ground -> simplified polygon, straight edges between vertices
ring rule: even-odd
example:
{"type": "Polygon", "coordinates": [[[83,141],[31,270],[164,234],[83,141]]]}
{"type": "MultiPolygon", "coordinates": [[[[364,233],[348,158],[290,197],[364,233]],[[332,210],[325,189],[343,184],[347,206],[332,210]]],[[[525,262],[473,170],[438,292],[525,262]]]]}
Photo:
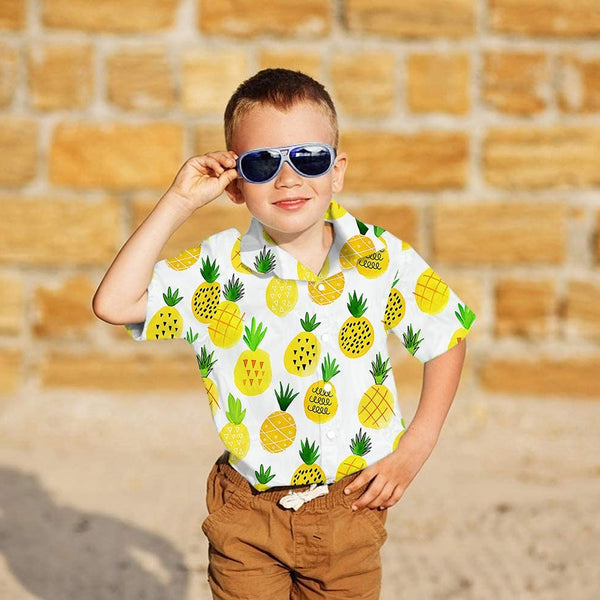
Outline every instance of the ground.
{"type": "MultiPolygon", "coordinates": [[[[199,526],[205,516],[204,491],[205,476],[222,447],[202,398],[188,394],[175,399],[127,397],[117,400],[98,395],[59,394],[43,403],[33,398],[12,399],[0,404],[0,594],[1,600],[209,600],[206,578],[206,542],[199,526]]],[[[590,402],[559,400],[474,399],[460,393],[435,451],[401,502],[388,513],[388,539],[383,550],[384,576],[382,600],[504,600],[595,600],[600,586],[600,571],[597,567],[600,535],[600,405],[590,402]]],[[[408,404],[404,409],[409,420],[414,407],[408,404]]]]}

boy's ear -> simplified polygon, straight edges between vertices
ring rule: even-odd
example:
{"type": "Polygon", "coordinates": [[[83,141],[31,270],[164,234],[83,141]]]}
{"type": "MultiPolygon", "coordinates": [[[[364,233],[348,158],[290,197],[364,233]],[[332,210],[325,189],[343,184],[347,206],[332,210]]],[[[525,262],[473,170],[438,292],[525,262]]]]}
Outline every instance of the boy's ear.
{"type": "Polygon", "coordinates": [[[343,188],[344,179],[347,166],[347,157],[346,153],[339,153],[336,157],[336,161],[333,167],[332,172],[332,192],[337,193],[341,192],[343,188]]]}
{"type": "Polygon", "coordinates": [[[238,178],[233,181],[225,188],[225,192],[233,203],[238,204],[242,204],[245,202],[240,186],[241,180],[238,178]]]}

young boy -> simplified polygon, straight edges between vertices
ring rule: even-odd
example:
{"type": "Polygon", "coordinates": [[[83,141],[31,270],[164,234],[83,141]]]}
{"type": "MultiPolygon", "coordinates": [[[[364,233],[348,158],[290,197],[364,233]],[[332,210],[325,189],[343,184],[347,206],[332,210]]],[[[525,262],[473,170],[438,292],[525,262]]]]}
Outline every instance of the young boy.
{"type": "Polygon", "coordinates": [[[120,251],[94,297],[95,315],[112,324],[128,324],[135,339],[186,338],[194,348],[217,430],[228,451],[216,463],[209,477],[207,499],[209,515],[202,527],[209,540],[209,581],[215,599],[377,599],[381,588],[380,548],[384,541],[386,509],[396,504],[434,447],[457,388],[465,353],[464,338],[475,316],[410,246],[379,227],[361,223],[331,198],[342,189],[347,162],[346,154],[339,151],[336,109],[323,86],[300,72],[269,68],[241,84],[224,111],[227,149],[188,159],[157,206],[120,251]],[[253,218],[247,234],[228,228],[176,258],[154,264],[171,234],[195,212],[225,191],[235,204],[245,204],[253,218]],[[407,429],[401,416],[385,344],[389,331],[399,335],[410,352],[425,363],[422,392],[416,414],[407,429]]]}

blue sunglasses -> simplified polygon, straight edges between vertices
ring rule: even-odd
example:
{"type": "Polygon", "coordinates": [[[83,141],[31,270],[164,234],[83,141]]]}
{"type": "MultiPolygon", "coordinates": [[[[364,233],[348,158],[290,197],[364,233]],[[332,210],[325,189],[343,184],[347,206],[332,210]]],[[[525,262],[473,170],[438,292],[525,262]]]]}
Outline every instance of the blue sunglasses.
{"type": "Polygon", "coordinates": [[[331,169],[335,161],[336,153],[335,148],[323,143],[307,143],[298,145],[274,148],[263,148],[251,150],[240,155],[236,164],[237,170],[241,177],[250,183],[260,184],[268,182],[275,178],[282,168],[284,163],[288,163],[300,176],[313,178],[323,176],[331,169]]]}

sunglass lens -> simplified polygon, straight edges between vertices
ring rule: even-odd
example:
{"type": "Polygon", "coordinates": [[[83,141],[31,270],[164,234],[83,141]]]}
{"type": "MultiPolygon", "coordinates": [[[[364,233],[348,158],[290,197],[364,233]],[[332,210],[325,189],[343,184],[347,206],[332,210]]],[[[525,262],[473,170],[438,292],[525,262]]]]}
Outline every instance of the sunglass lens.
{"type": "Polygon", "coordinates": [[[294,148],[291,152],[290,156],[290,160],[299,171],[305,175],[311,177],[319,176],[325,173],[330,167],[332,158],[330,150],[324,146],[307,146],[294,148]]]}
{"type": "Polygon", "coordinates": [[[267,150],[263,150],[250,153],[244,156],[241,161],[241,168],[245,177],[251,181],[258,183],[269,180],[276,172],[279,167],[281,159],[280,153],[267,150]]]}

